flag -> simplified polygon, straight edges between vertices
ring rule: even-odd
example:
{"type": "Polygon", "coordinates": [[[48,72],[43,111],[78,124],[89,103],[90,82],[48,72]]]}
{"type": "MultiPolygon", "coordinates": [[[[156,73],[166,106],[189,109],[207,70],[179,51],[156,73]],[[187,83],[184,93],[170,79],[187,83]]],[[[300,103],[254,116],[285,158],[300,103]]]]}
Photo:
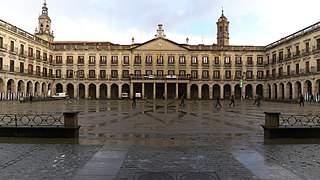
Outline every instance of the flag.
{"type": "Polygon", "coordinates": [[[161,57],[161,54],[158,54],[157,59],[158,61],[161,57]]]}

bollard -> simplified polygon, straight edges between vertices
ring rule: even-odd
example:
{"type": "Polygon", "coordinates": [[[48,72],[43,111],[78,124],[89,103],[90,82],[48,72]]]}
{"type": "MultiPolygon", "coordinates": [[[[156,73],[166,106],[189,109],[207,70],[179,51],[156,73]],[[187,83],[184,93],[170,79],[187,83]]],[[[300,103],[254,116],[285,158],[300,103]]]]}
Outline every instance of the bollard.
{"type": "Polygon", "coordinates": [[[80,127],[78,125],[78,116],[79,112],[65,112],[63,113],[64,117],[64,124],[66,128],[76,128],[80,127]]]}
{"type": "Polygon", "coordinates": [[[277,127],[279,126],[279,117],[281,113],[273,112],[264,112],[265,116],[265,126],[266,128],[277,127]]]}

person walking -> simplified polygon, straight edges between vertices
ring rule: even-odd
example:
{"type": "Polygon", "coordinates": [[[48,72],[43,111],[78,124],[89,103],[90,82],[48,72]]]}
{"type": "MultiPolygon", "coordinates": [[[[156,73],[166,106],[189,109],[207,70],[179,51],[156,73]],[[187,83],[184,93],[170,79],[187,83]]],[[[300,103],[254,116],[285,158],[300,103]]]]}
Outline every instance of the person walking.
{"type": "Polygon", "coordinates": [[[235,100],[233,94],[230,99],[230,103],[229,106],[233,105],[232,106],[234,107],[235,106],[234,102],[235,100]]]}
{"type": "Polygon", "coordinates": [[[258,101],[258,95],[255,96],[255,100],[253,104],[253,106],[254,104],[255,106],[258,101]]]}
{"type": "Polygon", "coordinates": [[[136,106],[136,96],[134,92],[132,100],[132,106],[136,106]]]}
{"type": "Polygon", "coordinates": [[[299,98],[300,107],[302,106],[300,105],[304,106],[304,96],[301,94],[299,98]]]}
{"type": "Polygon", "coordinates": [[[257,106],[260,107],[261,105],[261,99],[262,99],[260,95],[257,95],[257,106]]]}
{"type": "Polygon", "coordinates": [[[181,101],[179,106],[181,107],[182,105],[184,107],[185,106],[184,99],[184,94],[182,94],[180,98],[180,102],[181,101]]]}
{"type": "Polygon", "coordinates": [[[220,102],[220,98],[219,94],[216,98],[216,103],[215,108],[218,108],[219,105],[219,108],[222,108],[222,106],[220,102]]]}

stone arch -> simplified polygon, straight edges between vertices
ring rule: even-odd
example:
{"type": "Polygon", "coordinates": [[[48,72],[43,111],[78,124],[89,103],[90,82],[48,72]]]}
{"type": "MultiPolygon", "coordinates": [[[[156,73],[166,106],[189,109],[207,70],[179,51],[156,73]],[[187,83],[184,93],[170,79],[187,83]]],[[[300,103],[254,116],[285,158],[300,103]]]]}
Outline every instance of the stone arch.
{"type": "Polygon", "coordinates": [[[279,99],[285,99],[285,88],[284,83],[280,83],[279,86],[279,99]]]}
{"type": "Polygon", "coordinates": [[[112,84],[111,87],[111,99],[118,99],[119,97],[119,88],[118,84],[112,84]]]}
{"type": "Polygon", "coordinates": [[[39,96],[41,92],[40,90],[41,88],[40,83],[37,81],[36,80],[34,87],[34,92],[35,96],[39,96]]]}
{"type": "Polygon", "coordinates": [[[190,98],[193,99],[198,99],[198,85],[196,84],[192,84],[190,88],[190,98]]]}
{"type": "Polygon", "coordinates": [[[268,99],[271,99],[272,97],[272,92],[271,85],[269,84],[267,85],[268,99]]]}
{"type": "Polygon", "coordinates": [[[294,95],[294,99],[298,98],[302,93],[302,86],[300,81],[296,81],[298,82],[295,82],[294,86],[294,90],[295,94],[294,95]]]}
{"type": "Polygon", "coordinates": [[[33,93],[33,83],[30,81],[28,81],[27,84],[27,88],[26,91],[27,89],[27,94],[33,93]]]}
{"type": "Polygon", "coordinates": [[[262,97],[264,97],[263,90],[263,85],[262,84],[258,84],[256,87],[256,94],[262,97]]]}
{"type": "Polygon", "coordinates": [[[122,93],[127,93],[129,98],[130,96],[130,85],[126,83],[122,85],[122,93]]]}
{"type": "Polygon", "coordinates": [[[57,83],[56,86],[56,93],[60,93],[63,92],[63,85],[61,83],[57,83]]]}
{"type": "Polygon", "coordinates": [[[225,84],[223,87],[223,98],[225,99],[229,99],[231,96],[231,85],[229,84],[225,84]]]}
{"type": "Polygon", "coordinates": [[[213,84],[213,93],[212,91],[213,95],[213,99],[214,99],[218,96],[220,96],[220,85],[219,84],[215,84],[214,86],[213,84]]]}
{"type": "Polygon", "coordinates": [[[99,87],[100,91],[100,99],[106,99],[107,97],[108,88],[106,84],[100,84],[100,89],[99,87]]]}
{"type": "Polygon", "coordinates": [[[96,95],[96,85],[92,83],[90,84],[89,85],[89,99],[96,99],[97,98],[96,95]]]}
{"type": "Polygon", "coordinates": [[[209,97],[209,85],[207,84],[203,84],[201,88],[201,95],[202,97],[200,98],[205,99],[209,99],[210,95],[209,97]]]}
{"type": "Polygon", "coordinates": [[[43,96],[47,96],[47,83],[45,82],[43,82],[41,86],[41,92],[43,96]]]}
{"type": "Polygon", "coordinates": [[[78,93],[78,98],[86,98],[85,93],[85,87],[86,89],[85,84],[81,83],[79,83],[79,88],[78,86],[79,92],[78,90],[79,95],[78,93]]]}
{"type": "Polygon", "coordinates": [[[253,88],[252,84],[249,84],[245,85],[245,98],[253,98],[254,94],[253,96],[253,88]]]}
{"type": "Polygon", "coordinates": [[[291,100],[293,99],[293,86],[291,82],[288,82],[286,85],[286,89],[285,87],[286,93],[285,92],[286,96],[285,98],[287,98],[291,100]]]}
{"type": "Polygon", "coordinates": [[[70,83],[67,84],[67,88],[66,92],[69,96],[71,98],[75,98],[74,92],[74,88],[75,90],[74,84],[70,83]]]}
{"type": "Polygon", "coordinates": [[[9,79],[7,82],[7,88],[6,92],[9,93],[14,93],[15,91],[15,83],[13,79],[9,79]]]}
{"type": "Polygon", "coordinates": [[[272,95],[271,98],[276,99],[278,99],[278,86],[275,82],[272,86],[273,97],[272,95]]]}
{"type": "Polygon", "coordinates": [[[234,87],[234,88],[235,96],[234,94],[235,99],[241,99],[241,91],[240,84],[236,84],[234,87]]]}

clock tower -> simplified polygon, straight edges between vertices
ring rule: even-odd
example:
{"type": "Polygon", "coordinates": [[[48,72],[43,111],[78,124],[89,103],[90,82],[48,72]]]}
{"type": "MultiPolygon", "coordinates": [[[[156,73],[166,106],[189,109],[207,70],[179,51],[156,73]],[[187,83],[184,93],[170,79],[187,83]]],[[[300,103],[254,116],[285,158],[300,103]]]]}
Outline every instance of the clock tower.
{"type": "Polygon", "coordinates": [[[44,3],[42,9],[42,14],[39,16],[38,21],[38,28],[36,28],[35,33],[36,36],[50,42],[52,42],[54,38],[53,33],[53,31],[51,31],[51,20],[49,16],[48,15],[48,10],[46,2],[46,0],[44,0],[44,3]]]}

